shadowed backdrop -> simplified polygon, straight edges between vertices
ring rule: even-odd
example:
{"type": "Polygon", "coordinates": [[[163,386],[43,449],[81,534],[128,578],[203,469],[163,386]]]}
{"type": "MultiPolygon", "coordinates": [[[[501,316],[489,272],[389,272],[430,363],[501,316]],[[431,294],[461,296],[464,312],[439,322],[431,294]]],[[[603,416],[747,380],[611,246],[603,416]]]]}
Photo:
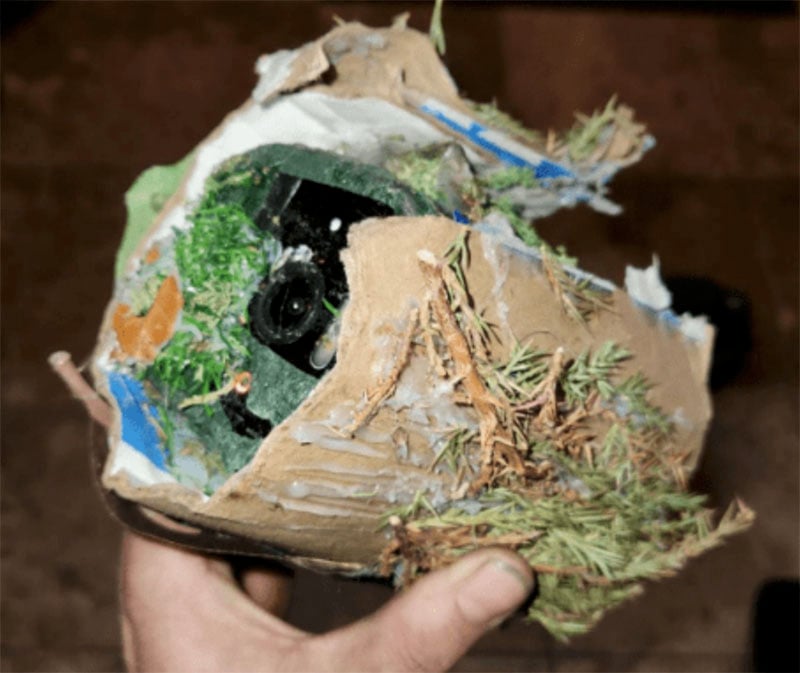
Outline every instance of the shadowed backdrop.
{"type": "MultiPolygon", "coordinates": [[[[737,493],[759,513],[753,531],[693,562],[679,577],[651,585],[642,597],[608,614],[596,630],[564,647],[520,619],[486,637],[458,665],[457,670],[751,670],[754,604],[765,581],[798,575],[798,61],[797,6],[793,3],[630,4],[445,2],[446,63],[463,92],[475,101],[491,100],[532,128],[568,127],[576,110],[591,112],[616,92],[647,123],[659,144],[644,160],[615,179],[611,193],[626,211],[613,219],[583,208],[562,212],[536,227],[554,244],[564,244],[590,270],[621,284],[625,263],[645,266],[657,251],[665,276],[703,277],[722,289],[714,307],[738,296],[751,313],[725,332],[734,359],[715,394],[716,415],[694,486],[720,505],[737,493]]],[[[112,286],[114,255],[124,224],[123,193],[145,167],[177,161],[248,96],[256,80],[252,65],[260,54],[301,45],[329,30],[335,16],[385,26],[396,13],[411,11],[410,25],[426,31],[431,13],[429,2],[2,3],[2,670],[118,670],[121,665],[115,596],[119,526],[106,514],[93,484],[87,453],[91,429],[83,411],[48,370],[45,357],[54,349],[68,349],[79,362],[88,358],[112,286]]],[[[317,632],[364,616],[391,596],[388,588],[299,572],[289,619],[295,624],[317,632]]]]}

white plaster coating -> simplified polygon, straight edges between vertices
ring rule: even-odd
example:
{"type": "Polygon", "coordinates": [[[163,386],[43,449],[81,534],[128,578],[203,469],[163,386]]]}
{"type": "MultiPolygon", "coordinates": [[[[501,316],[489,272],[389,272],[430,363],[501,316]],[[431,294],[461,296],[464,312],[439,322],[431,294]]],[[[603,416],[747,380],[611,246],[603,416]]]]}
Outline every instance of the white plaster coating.
{"type": "Polygon", "coordinates": [[[259,80],[251,95],[256,102],[262,103],[279,90],[289,75],[293,64],[298,54],[298,50],[282,50],[259,57],[255,65],[255,71],[259,76],[259,80]]]}
{"type": "Polygon", "coordinates": [[[511,332],[509,324],[509,308],[503,297],[503,291],[509,272],[509,252],[501,246],[495,237],[485,235],[482,239],[484,258],[492,269],[494,276],[494,283],[492,289],[492,296],[497,310],[501,325],[507,332],[511,332]]]}
{"type": "Polygon", "coordinates": [[[312,148],[348,154],[368,163],[380,163],[390,146],[403,151],[449,140],[448,136],[417,116],[385,101],[376,98],[342,99],[315,92],[302,91],[290,96],[280,97],[264,105],[250,105],[233,114],[215,137],[199,147],[186,186],[186,200],[166,213],[161,226],[151,240],[156,241],[172,236],[172,229],[185,229],[189,225],[187,217],[202,195],[206,180],[221,163],[231,157],[270,143],[299,144],[312,148]]]}
{"type": "Polygon", "coordinates": [[[385,144],[393,138],[403,137],[410,148],[443,141],[447,137],[428,123],[392,104],[376,98],[341,99],[314,92],[300,92],[294,95],[280,98],[265,106],[250,106],[235,114],[216,137],[201,147],[187,189],[189,199],[196,199],[202,194],[205,180],[221,162],[230,157],[269,143],[301,144],[307,147],[333,151],[347,145],[349,153],[369,162],[381,158],[385,144]]]}
{"type": "Polygon", "coordinates": [[[310,502],[305,499],[301,499],[289,497],[276,498],[273,493],[259,489],[258,492],[259,497],[272,504],[279,504],[283,509],[309,513],[320,516],[339,517],[354,517],[359,516],[349,504],[347,507],[338,507],[330,505],[310,502]]]}
{"type": "Polygon", "coordinates": [[[135,481],[147,486],[156,484],[179,483],[172,475],[158,468],[145,456],[124,441],[117,441],[113,448],[111,462],[108,468],[108,476],[114,476],[120,474],[125,474],[135,481]]]}
{"type": "Polygon", "coordinates": [[[386,459],[385,453],[378,450],[363,442],[331,434],[330,429],[320,422],[302,422],[296,424],[292,430],[291,436],[302,444],[313,444],[326,450],[349,453],[371,458],[386,459]]]}
{"type": "Polygon", "coordinates": [[[709,323],[706,316],[693,316],[688,313],[684,313],[681,317],[680,330],[682,334],[693,341],[703,342],[707,339],[709,323]]]}
{"type": "Polygon", "coordinates": [[[661,279],[660,270],[660,265],[658,257],[654,255],[652,264],[644,269],[628,266],[625,270],[625,289],[633,300],[657,312],[669,309],[672,302],[671,294],[661,279]]]}

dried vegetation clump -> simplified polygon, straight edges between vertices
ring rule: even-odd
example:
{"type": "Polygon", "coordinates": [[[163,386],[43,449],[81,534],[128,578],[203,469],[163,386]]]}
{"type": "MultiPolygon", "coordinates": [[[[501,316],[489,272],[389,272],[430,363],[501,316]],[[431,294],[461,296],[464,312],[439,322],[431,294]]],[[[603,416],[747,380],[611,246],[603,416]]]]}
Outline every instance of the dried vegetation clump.
{"type": "MultiPolygon", "coordinates": [[[[442,260],[423,250],[418,256],[428,287],[427,301],[411,318],[395,368],[384,383],[367,395],[368,402],[349,430],[365,423],[389,395],[414,349],[426,355],[435,376],[452,381],[458,402],[474,408],[479,428],[455,428],[429,469],[452,469],[457,485],[447,506],[434,508],[422,492],[409,505],[387,512],[384,521],[392,537],[382,553],[382,572],[405,584],[424,572],[448,565],[467,552],[483,546],[500,545],[517,550],[538,574],[538,595],[528,614],[561,640],[587,631],[607,609],[640,592],[642,580],[673,575],[686,561],[751,525],[753,513],[737,500],[716,524],[703,496],[687,492],[688,455],[674,440],[673,420],[648,401],[649,382],[639,373],[622,378],[619,366],[633,355],[611,341],[570,359],[560,347],[549,353],[518,343],[502,362],[492,358],[493,330],[473,304],[463,271],[469,263],[468,233],[463,235],[442,260]]],[[[579,321],[607,306],[588,289],[568,278],[561,266],[544,252],[543,270],[566,313],[579,321]]]]}

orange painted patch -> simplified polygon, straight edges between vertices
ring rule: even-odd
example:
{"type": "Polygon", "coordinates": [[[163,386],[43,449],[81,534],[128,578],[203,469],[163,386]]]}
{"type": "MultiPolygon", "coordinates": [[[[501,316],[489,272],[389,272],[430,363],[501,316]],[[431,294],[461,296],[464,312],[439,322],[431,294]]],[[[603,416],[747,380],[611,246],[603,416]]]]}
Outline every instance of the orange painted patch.
{"type": "Polygon", "coordinates": [[[160,249],[157,245],[153,245],[147,252],[144,258],[144,262],[147,264],[152,264],[160,258],[161,254],[160,249]]]}
{"type": "Polygon", "coordinates": [[[147,314],[140,316],[133,315],[128,304],[118,304],[113,316],[113,326],[116,333],[119,345],[124,354],[145,362],[153,362],[160,347],[170,339],[174,332],[177,320],[184,303],[176,278],[170,275],[161,284],[151,307],[147,314]]]}

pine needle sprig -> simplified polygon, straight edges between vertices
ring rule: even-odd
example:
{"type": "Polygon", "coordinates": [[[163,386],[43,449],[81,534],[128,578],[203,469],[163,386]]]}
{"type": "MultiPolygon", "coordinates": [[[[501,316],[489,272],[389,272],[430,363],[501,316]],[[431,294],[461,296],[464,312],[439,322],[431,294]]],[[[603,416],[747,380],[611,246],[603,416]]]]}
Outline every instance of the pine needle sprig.
{"type": "Polygon", "coordinates": [[[585,403],[591,392],[596,391],[602,399],[607,400],[611,398],[615,391],[611,378],[621,363],[631,357],[630,351],[611,341],[606,341],[592,354],[587,351],[582,352],[565,370],[560,382],[568,404],[572,405],[585,403]]]}
{"type": "Polygon", "coordinates": [[[443,0],[435,0],[431,20],[429,31],[429,37],[439,55],[444,56],[446,49],[446,45],[445,34],[442,22],[442,16],[443,0]]]}
{"type": "Polygon", "coordinates": [[[447,464],[450,470],[453,474],[457,474],[461,469],[472,473],[472,469],[469,458],[469,446],[474,443],[478,436],[477,431],[466,428],[455,428],[447,437],[443,447],[436,455],[433,460],[429,469],[434,470],[438,464],[443,461],[447,464]]]}
{"type": "Polygon", "coordinates": [[[516,404],[527,400],[531,391],[535,389],[541,384],[548,372],[548,362],[550,355],[542,350],[531,346],[517,343],[512,349],[508,361],[504,363],[494,363],[484,369],[483,373],[491,390],[506,397],[511,404],[516,404]]]}
{"type": "MultiPolygon", "coordinates": [[[[408,506],[393,509],[384,519],[393,532],[381,558],[384,573],[399,572],[401,582],[409,582],[421,573],[448,565],[473,549],[496,543],[521,553],[538,576],[539,593],[528,614],[561,640],[587,631],[608,609],[641,592],[643,580],[671,576],[692,557],[716,546],[752,524],[753,514],[738,502],[714,527],[703,496],[687,492],[682,464],[685,458],[674,448],[674,425],[648,398],[652,386],[640,372],[620,380],[620,369],[633,355],[621,345],[609,340],[568,360],[562,347],[549,354],[528,343],[514,344],[503,361],[493,361],[488,351],[475,346],[477,339],[464,337],[470,352],[458,355],[468,360],[472,393],[466,396],[481,417],[480,434],[469,428],[455,430],[435,457],[431,469],[444,463],[455,476],[452,499],[436,507],[420,492],[408,506]],[[480,473],[469,482],[467,463],[480,456],[480,473]]],[[[441,292],[437,320],[429,328],[455,330],[455,320],[466,335],[475,328],[464,270],[469,260],[468,238],[462,236],[448,251],[437,282],[441,292]]]]}
{"type": "Polygon", "coordinates": [[[602,134],[615,120],[617,113],[617,96],[613,95],[602,111],[596,111],[590,116],[580,114],[576,115],[578,120],[575,126],[568,132],[566,140],[569,154],[574,161],[581,161],[587,159],[594,151],[601,139],[602,134]]]}
{"type": "Polygon", "coordinates": [[[484,316],[481,312],[475,310],[472,297],[469,291],[465,271],[470,265],[469,231],[465,229],[443,255],[447,265],[442,268],[442,275],[451,308],[472,349],[481,355],[485,355],[488,344],[495,334],[495,327],[484,316]]]}
{"type": "Polygon", "coordinates": [[[610,308],[610,297],[607,293],[594,287],[588,279],[579,279],[574,277],[566,271],[563,265],[565,260],[560,259],[546,246],[540,246],[542,265],[545,275],[565,314],[580,324],[585,325],[592,314],[598,310],[610,308]]]}
{"type": "Polygon", "coordinates": [[[672,422],[666,414],[648,401],[647,397],[652,385],[646,380],[641,372],[637,372],[614,388],[613,392],[617,405],[630,422],[633,427],[639,429],[652,429],[664,435],[668,434],[672,427],[672,422]]]}

